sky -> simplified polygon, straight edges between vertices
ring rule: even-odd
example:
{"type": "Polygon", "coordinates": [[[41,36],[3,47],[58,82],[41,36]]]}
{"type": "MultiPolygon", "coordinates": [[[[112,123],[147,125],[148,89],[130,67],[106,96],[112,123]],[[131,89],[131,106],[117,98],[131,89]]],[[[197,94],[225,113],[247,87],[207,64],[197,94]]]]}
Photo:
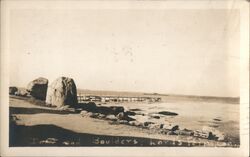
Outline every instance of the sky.
{"type": "Polygon", "coordinates": [[[64,76],[73,78],[78,88],[84,89],[101,90],[132,91],[153,92],[171,94],[235,97],[239,96],[239,73],[240,69],[239,48],[240,31],[239,22],[239,12],[235,10],[167,10],[113,10],[109,9],[89,10],[58,9],[48,10],[17,9],[11,11],[9,32],[10,60],[10,85],[26,87],[28,83],[38,77],[48,78],[50,83],[58,77],[64,76]]]}

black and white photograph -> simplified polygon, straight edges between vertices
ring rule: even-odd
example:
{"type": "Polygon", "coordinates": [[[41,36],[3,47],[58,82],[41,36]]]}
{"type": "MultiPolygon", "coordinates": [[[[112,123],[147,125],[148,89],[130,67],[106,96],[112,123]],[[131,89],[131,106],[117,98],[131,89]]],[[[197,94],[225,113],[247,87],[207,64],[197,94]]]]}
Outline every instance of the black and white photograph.
{"type": "Polygon", "coordinates": [[[241,76],[249,71],[249,62],[242,61],[242,56],[249,57],[247,53],[242,53],[244,46],[242,31],[247,31],[242,23],[242,11],[241,6],[246,6],[247,2],[224,1],[220,3],[207,2],[199,8],[194,0],[194,7],[180,8],[169,7],[174,2],[158,1],[134,1],[102,2],[96,1],[92,6],[89,1],[54,1],[53,7],[49,1],[42,1],[41,6],[37,5],[36,1],[10,2],[9,7],[13,2],[15,7],[9,9],[6,1],[1,6],[4,12],[3,17],[5,31],[3,35],[3,56],[9,58],[3,61],[7,72],[2,74],[8,77],[5,86],[9,93],[5,94],[8,104],[0,104],[5,106],[8,123],[7,140],[9,148],[57,148],[61,147],[94,148],[98,147],[109,148],[136,148],[159,147],[163,149],[172,148],[221,148],[240,149],[245,143],[241,136],[242,130],[245,123],[247,114],[241,112],[250,98],[242,98],[242,82],[249,82],[241,76]]]}

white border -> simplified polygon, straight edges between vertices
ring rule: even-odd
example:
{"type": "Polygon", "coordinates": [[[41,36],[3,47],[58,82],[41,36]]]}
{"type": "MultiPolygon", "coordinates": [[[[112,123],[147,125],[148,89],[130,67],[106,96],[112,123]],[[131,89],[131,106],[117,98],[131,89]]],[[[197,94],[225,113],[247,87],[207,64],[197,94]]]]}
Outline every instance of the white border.
{"type": "Polygon", "coordinates": [[[66,0],[46,0],[42,1],[36,0],[6,0],[1,2],[1,87],[1,95],[0,99],[1,103],[1,156],[248,156],[249,152],[249,91],[249,3],[246,1],[236,1],[232,0],[224,1],[213,1],[209,0],[199,1],[179,1],[181,0],[173,1],[134,1],[130,0],[114,1],[90,1],[72,0],[74,1],[66,0]],[[240,9],[241,18],[240,19],[240,57],[241,55],[240,86],[241,101],[240,108],[240,126],[241,144],[240,148],[187,148],[153,147],[142,148],[140,147],[105,147],[76,147],[72,148],[64,147],[45,147],[41,148],[36,147],[31,148],[27,147],[21,148],[13,148],[8,147],[8,117],[9,111],[8,100],[9,70],[8,58],[9,60],[8,34],[9,12],[13,9],[240,9]]]}

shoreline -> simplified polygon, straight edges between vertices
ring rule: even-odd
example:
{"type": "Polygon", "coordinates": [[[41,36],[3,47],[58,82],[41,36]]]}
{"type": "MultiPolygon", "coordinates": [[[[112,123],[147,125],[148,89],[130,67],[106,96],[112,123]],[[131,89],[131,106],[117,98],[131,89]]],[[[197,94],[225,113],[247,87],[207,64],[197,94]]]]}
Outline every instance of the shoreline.
{"type": "MultiPolygon", "coordinates": [[[[44,125],[48,126],[53,125],[60,128],[56,128],[56,130],[60,130],[65,129],[74,132],[70,134],[80,134],[78,133],[90,134],[88,138],[97,136],[101,139],[100,137],[105,136],[109,138],[122,137],[133,137],[134,139],[141,138],[145,139],[140,141],[149,141],[145,143],[141,142],[143,146],[154,146],[149,144],[152,144],[152,140],[161,141],[159,146],[189,146],[205,146],[212,147],[216,146],[229,147],[238,147],[240,144],[235,144],[224,142],[210,140],[193,137],[184,136],[178,135],[169,135],[161,134],[154,130],[148,129],[122,124],[118,124],[111,121],[95,118],[87,117],[83,117],[78,113],[62,111],[58,111],[58,109],[54,108],[47,107],[34,105],[32,101],[27,98],[15,99],[17,98],[10,97],[10,114],[16,116],[16,125],[20,128],[21,132],[25,132],[28,130],[25,127],[35,128],[41,126],[39,125],[44,125]],[[163,141],[167,141],[164,145],[163,141]],[[180,141],[178,142],[172,142],[174,141],[180,141]]],[[[94,144],[88,143],[89,146],[93,146],[94,144]]],[[[45,139],[40,139],[40,141],[46,141],[45,139]]],[[[35,135],[39,137],[39,132],[35,135]]],[[[45,143],[38,146],[46,145],[46,142],[45,143]]],[[[84,144],[80,144],[79,146],[84,146],[84,144]]],[[[10,130],[14,130],[11,127],[10,130]]],[[[15,135],[16,137],[21,135],[15,135]]],[[[26,137],[29,138],[34,138],[32,137],[26,137]]],[[[119,146],[124,146],[122,145],[116,145],[119,146]]],[[[88,137],[84,136],[82,136],[86,138],[88,137]]],[[[50,138],[49,136],[46,138],[50,138]]]]}

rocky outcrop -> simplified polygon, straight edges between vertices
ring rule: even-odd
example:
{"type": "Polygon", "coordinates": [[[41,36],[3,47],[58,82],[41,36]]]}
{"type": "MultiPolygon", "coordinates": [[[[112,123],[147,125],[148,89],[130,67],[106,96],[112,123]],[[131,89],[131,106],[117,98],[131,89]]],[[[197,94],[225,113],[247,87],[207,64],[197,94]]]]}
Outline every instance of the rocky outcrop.
{"type": "Polygon", "coordinates": [[[66,105],[73,106],[77,104],[77,91],[75,83],[73,79],[71,78],[65,77],[61,77],[59,78],[58,78],[53,82],[49,85],[47,92],[46,99],[46,104],[48,105],[60,107],[66,105]]]}
{"type": "Polygon", "coordinates": [[[120,114],[118,113],[124,112],[124,107],[120,106],[111,106],[110,108],[112,113],[115,115],[120,114]]]}
{"type": "Polygon", "coordinates": [[[48,86],[48,79],[41,77],[38,78],[30,82],[27,87],[27,91],[31,94],[30,95],[37,99],[44,100],[46,99],[46,95],[48,86]]]}

